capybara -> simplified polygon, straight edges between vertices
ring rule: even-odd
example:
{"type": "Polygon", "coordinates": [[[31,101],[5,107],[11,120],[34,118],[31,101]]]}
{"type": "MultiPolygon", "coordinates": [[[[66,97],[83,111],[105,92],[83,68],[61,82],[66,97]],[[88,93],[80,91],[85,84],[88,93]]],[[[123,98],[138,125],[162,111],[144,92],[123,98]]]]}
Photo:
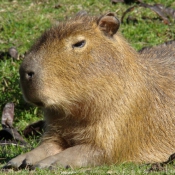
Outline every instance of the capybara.
{"type": "Polygon", "coordinates": [[[27,153],[20,155],[9,162],[5,167],[9,168],[25,167],[29,165],[34,169],[36,167],[42,168],[59,167],[84,167],[115,164],[125,162],[148,163],[165,161],[175,150],[175,55],[167,53],[166,49],[155,57],[152,58],[152,54],[139,54],[127,43],[118,30],[120,25],[119,20],[111,13],[98,17],[91,16],[84,13],[81,13],[68,20],[46,31],[36,42],[32,47],[26,56],[20,68],[20,81],[24,97],[27,102],[34,104],[43,108],[46,124],[46,129],[40,144],[38,147],[27,153]]]}

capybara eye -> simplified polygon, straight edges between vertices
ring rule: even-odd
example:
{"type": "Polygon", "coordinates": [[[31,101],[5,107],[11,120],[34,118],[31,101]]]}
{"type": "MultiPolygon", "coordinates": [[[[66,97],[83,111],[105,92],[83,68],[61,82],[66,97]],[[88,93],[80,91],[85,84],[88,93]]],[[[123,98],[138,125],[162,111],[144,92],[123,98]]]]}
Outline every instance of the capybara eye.
{"type": "Polygon", "coordinates": [[[84,46],[86,42],[87,41],[84,40],[80,41],[72,45],[73,48],[77,47],[75,48],[80,48],[84,47],[84,46]]]}

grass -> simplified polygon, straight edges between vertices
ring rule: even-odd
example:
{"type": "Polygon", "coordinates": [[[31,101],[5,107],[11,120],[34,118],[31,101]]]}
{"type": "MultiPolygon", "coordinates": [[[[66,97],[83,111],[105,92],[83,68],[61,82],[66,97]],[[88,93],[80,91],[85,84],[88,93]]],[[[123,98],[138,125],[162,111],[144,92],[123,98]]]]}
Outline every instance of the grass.
{"type": "MultiPolygon", "coordinates": [[[[119,3],[115,5],[111,4],[110,0],[90,0],[86,1],[82,0],[59,0],[61,1],[53,0],[13,0],[0,0],[0,52],[7,52],[10,47],[16,47],[21,58],[30,47],[35,40],[41,33],[52,25],[73,15],[81,10],[85,10],[91,14],[99,15],[110,11],[115,12],[120,19],[124,11],[132,5],[134,4],[127,5],[123,3],[119,3]]],[[[166,25],[158,18],[156,14],[148,9],[145,9],[140,7],[134,9],[131,13],[127,14],[123,23],[120,29],[123,34],[135,49],[139,50],[143,47],[156,45],[175,38],[175,24],[173,18],[170,25],[166,25]],[[126,20],[128,16],[136,18],[138,22],[136,23],[131,22],[127,23],[126,20]],[[145,16],[146,20],[141,17],[145,16]]],[[[21,60],[14,60],[7,54],[0,61],[0,117],[2,114],[2,109],[7,102],[15,102],[15,118],[14,125],[20,132],[29,124],[42,118],[42,112],[37,108],[26,104],[22,97],[19,85],[19,78],[18,71],[21,60]]],[[[67,170],[61,170],[50,172],[49,170],[49,174],[125,174],[147,174],[146,170],[150,167],[145,165],[124,164],[119,166],[99,167],[91,169],[67,170]]],[[[13,146],[7,146],[0,149],[0,158],[6,158],[4,159],[0,159],[0,166],[1,166],[10,159],[23,152],[28,151],[24,148],[13,146]]],[[[169,6],[175,9],[175,4],[174,0],[154,0],[154,3],[161,3],[166,6],[169,6]]],[[[175,172],[172,166],[168,166],[164,172],[160,172],[160,174],[174,174],[175,172]]],[[[48,174],[48,170],[38,170],[35,172],[31,172],[31,174],[48,174]]],[[[34,147],[36,147],[37,143],[35,139],[32,138],[27,141],[34,147]]],[[[29,172],[25,170],[18,172],[8,172],[8,174],[28,174],[29,172]]],[[[143,1],[152,4],[153,4],[153,0],[145,0],[143,1]]],[[[6,172],[2,173],[6,175],[6,172]]]]}

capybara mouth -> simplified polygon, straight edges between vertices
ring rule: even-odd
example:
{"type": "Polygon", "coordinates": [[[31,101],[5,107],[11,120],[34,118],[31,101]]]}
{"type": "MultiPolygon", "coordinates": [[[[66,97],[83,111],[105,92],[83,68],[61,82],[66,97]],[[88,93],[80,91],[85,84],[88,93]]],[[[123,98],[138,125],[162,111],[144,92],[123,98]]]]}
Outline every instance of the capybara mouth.
{"type": "Polygon", "coordinates": [[[44,107],[45,105],[43,102],[38,99],[27,98],[24,94],[24,99],[28,102],[39,107],[44,107]]]}
{"type": "Polygon", "coordinates": [[[41,99],[43,98],[40,98],[38,94],[36,89],[32,88],[29,86],[28,87],[21,85],[22,93],[23,91],[23,96],[26,101],[39,107],[41,107],[45,106],[43,101],[45,101],[41,99]]]}

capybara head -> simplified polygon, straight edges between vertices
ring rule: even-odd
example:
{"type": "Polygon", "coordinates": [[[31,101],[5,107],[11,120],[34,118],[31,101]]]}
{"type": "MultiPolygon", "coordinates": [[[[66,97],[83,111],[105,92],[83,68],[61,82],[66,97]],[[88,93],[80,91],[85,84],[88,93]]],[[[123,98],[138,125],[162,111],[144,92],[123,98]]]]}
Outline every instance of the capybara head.
{"type": "MultiPolygon", "coordinates": [[[[86,98],[82,96],[89,97],[89,92],[92,96],[93,93],[98,87],[110,82],[111,73],[115,69],[117,70],[121,66],[122,62],[121,52],[121,47],[117,50],[115,45],[116,43],[117,32],[120,24],[118,19],[111,13],[105,15],[98,18],[88,16],[85,14],[80,14],[71,19],[56,26],[45,32],[37,41],[27,54],[20,68],[20,80],[24,96],[27,101],[40,106],[48,107],[54,105],[63,105],[66,103],[70,103],[73,101],[80,101],[86,98]],[[113,57],[118,51],[118,59],[113,57]]],[[[121,44],[118,38],[118,43],[121,44]]]]}

